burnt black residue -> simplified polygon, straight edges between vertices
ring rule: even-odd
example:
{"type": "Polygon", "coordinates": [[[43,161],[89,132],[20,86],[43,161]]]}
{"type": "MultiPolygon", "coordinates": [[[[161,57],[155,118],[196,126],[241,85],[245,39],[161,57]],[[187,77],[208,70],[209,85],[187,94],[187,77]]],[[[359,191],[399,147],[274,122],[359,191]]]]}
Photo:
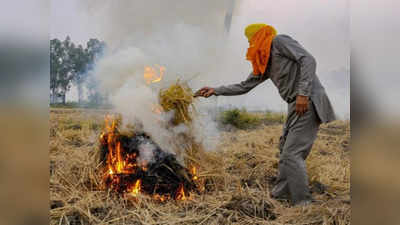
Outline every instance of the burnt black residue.
{"type": "MultiPolygon", "coordinates": [[[[180,185],[184,186],[185,191],[191,191],[197,189],[192,179],[193,178],[188,169],[187,169],[178,162],[175,155],[162,150],[160,146],[152,140],[150,136],[145,133],[138,133],[132,136],[120,135],[118,136],[122,149],[122,156],[124,159],[133,160],[129,162],[136,162],[136,158],[140,158],[139,146],[145,144],[149,144],[153,146],[153,158],[147,165],[145,170],[140,167],[132,174],[117,174],[113,176],[118,176],[119,181],[117,186],[112,186],[113,179],[106,180],[106,184],[113,187],[114,190],[120,193],[125,192],[130,185],[140,178],[141,182],[141,191],[150,194],[155,194],[175,196],[180,185]],[[128,157],[136,154],[136,157],[128,157]]],[[[101,160],[105,166],[108,152],[107,145],[101,144],[101,160]]]]}

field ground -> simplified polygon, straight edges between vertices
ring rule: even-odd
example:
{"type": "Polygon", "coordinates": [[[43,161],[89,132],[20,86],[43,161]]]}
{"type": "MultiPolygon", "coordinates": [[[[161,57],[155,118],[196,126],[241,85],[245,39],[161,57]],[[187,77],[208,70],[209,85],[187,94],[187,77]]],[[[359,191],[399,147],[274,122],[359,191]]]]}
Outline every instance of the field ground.
{"type": "Polygon", "coordinates": [[[203,168],[199,170],[199,177],[211,177],[214,182],[206,192],[199,195],[193,194],[190,200],[177,202],[157,203],[145,196],[140,196],[134,201],[114,197],[106,191],[100,189],[101,178],[98,161],[98,138],[103,126],[103,119],[107,111],[102,110],[56,109],[52,108],[50,114],[50,224],[247,224],[350,224],[351,205],[350,207],[350,125],[348,121],[337,121],[322,126],[307,163],[311,188],[314,197],[318,202],[305,207],[291,207],[285,202],[280,202],[269,197],[269,191],[277,173],[278,154],[277,146],[282,127],[282,123],[263,124],[253,129],[224,131],[219,147],[215,151],[207,153],[203,168]]]}

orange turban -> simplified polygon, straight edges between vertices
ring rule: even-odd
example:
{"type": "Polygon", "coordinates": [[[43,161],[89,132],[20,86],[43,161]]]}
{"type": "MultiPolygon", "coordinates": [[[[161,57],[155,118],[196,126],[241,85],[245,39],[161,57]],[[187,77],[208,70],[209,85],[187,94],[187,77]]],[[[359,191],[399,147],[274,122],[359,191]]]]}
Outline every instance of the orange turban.
{"type": "MultiPolygon", "coordinates": [[[[268,62],[270,55],[271,44],[273,39],[276,35],[276,30],[272,26],[266,25],[260,28],[252,35],[251,35],[249,40],[250,46],[246,54],[247,60],[251,61],[253,67],[253,71],[254,75],[262,75],[266,71],[268,62]]],[[[248,38],[247,31],[252,28],[250,24],[246,29],[246,35],[248,38]]]]}

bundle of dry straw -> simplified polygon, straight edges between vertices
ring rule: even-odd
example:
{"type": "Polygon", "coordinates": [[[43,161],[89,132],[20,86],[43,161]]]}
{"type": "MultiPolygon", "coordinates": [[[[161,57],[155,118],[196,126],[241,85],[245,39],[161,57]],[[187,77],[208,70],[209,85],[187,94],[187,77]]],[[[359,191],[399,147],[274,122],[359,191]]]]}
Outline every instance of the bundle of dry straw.
{"type": "Polygon", "coordinates": [[[168,112],[170,111],[174,111],[174,117],[172,121],[173,124],[176,125],[183,123],[188,125],[192,122],[193,104],[193,93],[187,83],[183,83],[178,80],[175,84],[171,85],[168,89],[161,90],[159,94],[159,101],[164,111],[168,112]]]}

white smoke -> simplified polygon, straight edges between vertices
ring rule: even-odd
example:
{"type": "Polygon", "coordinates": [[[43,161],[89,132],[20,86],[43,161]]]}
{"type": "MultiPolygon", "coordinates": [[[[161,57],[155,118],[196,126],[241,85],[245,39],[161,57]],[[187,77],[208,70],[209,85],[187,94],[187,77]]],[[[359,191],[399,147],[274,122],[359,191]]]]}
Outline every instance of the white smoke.
{"type": "Polygon", "coordinates": [[[210,150],[215,148],[219,142],[220,138],[219,132],[216,125],[216,121],[214,120],[216,117],[216,112],[211,113],[209,108],[205,108],[204,104],[204,108],[200,108],[200,110],[197,114],[197,118],[196,119],[193,123],[194,129],[196,133],[195,137],[197,142],[202,143],[205,148],[206,149],[210,150]]]}
{"type": "MultiPolygon", "coordinates": [[[[167,87],[178,80],[187,81],[191,87],[196,88],[204,84],[204,77],[214,74],[221,65],[220,61],[225,53],[224,43],[225,39],[224,28],[224,20],[226,7],[229,0],[219,1],[179,1],[179,4],[171,4],[167,1],[126,1],[113,4],[108,1],[83,1],[97,22],[103,25],[101,31],[108,48],[103,57],[98,62],[93,75],[100,81],[100,89],[108,94],[117,112],[122,114],[124,123],[133,123],[140,121],[143,131],[151,135],[153,140],[165,150],[169,150],[178,144],[174,138],[180,133],[187,132],[189,128],[183,124],[172,129],[167,129],[165,125],[172,115],[168,114],[158,114],[153,112],[154,107],[158,104],[158,94],[161,89],[167,87]],[[153,66],[158,65],[167,68],[161,82],[148,85],[143,76],[145,66],[153,66]]],[[[211,120],[211,115],[201,113],[194,121],[193,131],[198,141],[202,141],[207,150],[214,149],[217,143],[215,139],[219,136],[216,123],[211,120]]],[[[142,146],[144,158],[152,157],[151,146],[142,146]]],[[[196,105],[196,109],[200,111],[206,105],[199,101],[196,105]]]]}
{"type": "Polygon", "coordinates": [[[138,164],[141,166],[145,166],[149,163],[152,163],[152,161],[154,158],[154,151],[156,150],[156,146],[149,142],[145,142],[145,143],[140,144],[138,148],[139,150],[139,156],[137,159],[138,164]]]}
{"type": "MultiPolygon", "coordinates": [[[[231,31],[228,37],[224,32],[224,21],[226,12],[229,8],[230,0],[174,1],[157,0],[147,1],[132,0],[115,2],[104,0],[84,0],[80,2],[99,33],[99,38],[105,41],[108,49],[103,59],[99,61],[95,73],[96,78],[100,81],[102,89],[110,94],[112,102],[118,111],[122,113],[126,121],[138,120],[142,122],[144,131],[149,132],[160,146],[167,146],[174,131],[164,129],[165,117],[150,112],[152,108],[158,101],[158,91],[179,79],[188,81],[193,90],[205,85],[214,86],[239,82],[246,78],[251,69],[249,64],[245,59],[245,54],[248,44],[243,34],[243,29],[247,24],[255,22],[265,22],[276,26],[279,33],[289,34],[305,46],[318,60],[318,75],[327,89],[335,108],[344,108],[336,111],[348,111],[348,102],[337,104],[344,99],[338,96],[336,86],[344,86],[341,82],[331,83],[327,74],[336,68],[348,68],[348,36],[345,0],[330,3],[329,7],[310,1],[300,10],[289,6],[287,1],[271,5],[254,0],[244,1],[237,1],[233,14],[231,31]],[[144,67],[157,64],[167,68],[162,82],[148,86],[143,79],[144,67]],[[331,13],[330,7],[337,7],[341,14],[331,13]],[[318,12],[318,20],[312,20],[317,17],[309,11],[318,12]],[[282,18],[282,14],[293,16],[282,18]]],[[[198,100],[196,106],[201,115],[194,122],[196,137],[204,142],[206,147],[213,148],[217,142],[218,132],[207,109],[215,109],[221,104],[247,107],[251,109],[271,109],[277,111],[286,111],[286,106],[270,82],[266,82],[247,95],[236,97],[221,97],[198,100]]],[[[350,95],[347,86],[340,94],[350,95]]]]}
{"type": "MultiPolygon", "coordinates": [[[[294,5],[293,1],[276,1],[272,4],[268,1],[253,0],[235,1],[231,27],[228,37],[223,43],[228,45],[229,54],[223,54],[224,50],[219,43],[211,41],[222,31],[225,13],[229,8],[229,0],[193,0],[189,1],[175,0],[156,0],[142,1],[138,0],[120,1],[94,0],[68,0],[52,4],[52,26],[51,36],[63,39],[69,34],[74,41],[84,44],[90,37],[95,37],[105,41],[112,52],[133,46],[141,49],[146,56],[158,51],[158,59],[151,59],[160,64],[164,63],[169,71],[173,71],[185,76],[191,76],[191,72],[202,74],[190,84],[194,89],[207,85],[213,87],[223,84],[227,84],[239,82],[246,78],[251,69],[250,63],[244,59],[248,45],[247,41],[243,34],[244,27],[251,23],[265,22],[274,25],[280,34],[288,34],[301,43],[317,60],[317,73],[322,83],[326,88],[335,110],[341,118],[346,118],[349,113],[350,96],[349,81],[350,56],[349,1],[345,0],[329,1],[308,0],[294,5]],[[205,58],[195,57],[194,48],[191,44],[196,44],[200,50],[209,48],[222,57],[213,56],[205,58]],[[193,69],[197,66],[213,67],[217,64],[221,66],[213,72],[193,69]],[[163,45],[168,45],[163,50],[174,49],[173,53],[159,49],[163,45]],[[224,59],[223,63],[214,63],[214,59],[224,59]],[[175,60],[181,60],[181,64],[169,63],[175,60]],[[182,70],[183,64],[190,69],[182,70]],[[191,31],[187,31],[186,27],[191,27],[191,31]],[[187,54],[182,50],[189,49],[187,54]],[[195,28],[200,32],[192,32],[195,28]],[[337,75],[344,79],[336,79],[337,75]],[[337,71],[343,72],[338,75],[337,71]]],[[[214,105],[231,105],[237,107],[244,107],[250,110],[261,110],[286,111],[287,105],[281,98],[271,82],[267,81],[247,94],[243,96],[210,98],[214,105]]],[[[211,101],[208,99],[200,104],[211,101]]]]}

